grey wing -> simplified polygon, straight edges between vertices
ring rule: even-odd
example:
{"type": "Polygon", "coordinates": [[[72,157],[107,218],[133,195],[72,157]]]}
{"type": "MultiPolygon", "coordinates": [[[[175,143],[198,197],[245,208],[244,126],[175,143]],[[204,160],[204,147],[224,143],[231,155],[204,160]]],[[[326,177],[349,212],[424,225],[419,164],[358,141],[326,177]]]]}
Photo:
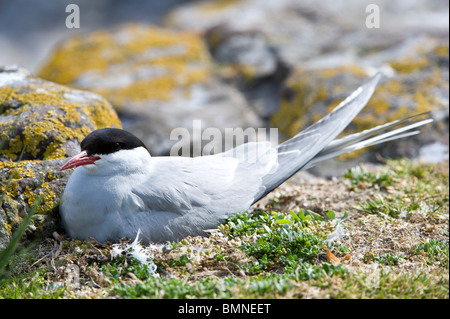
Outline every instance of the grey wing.
{"type": "Polygon", "coordinates": [[[153,157],[154,164],[152,177],[142,185],[136,188],[135,193],[145,200],[145,204],[149,210],[159,212],[169,212],[179,216],[189,215],[190,221],[194,218],[222,219],[245,209],[282,183],[288,178],[304,166],[336,137],[350,122],[365,105],[370,98],[381,75],[379,73],[361,86],[331,112],[319,121],[287,141],[274,148],[267,142],[247,143],[229,151],[217,155],[193,158],[173,157],[153,157]]]}
{"type": "Polygon", "coordinates": [[[210,203],[231,186],[237,165],[237,161],[229,160],[204,161],[199,158],[169,157],[154,157],[151,177],[137,188],[134,192],[144,199],[147,207],[154,211],[172,212],[181,215],[189,213],[192,209],[205,206],[210,203]]]}
{"type": "Polygon", "coordinates": [[[343,101],[330,113],[317,122],[290,139],[279,145],[277,149],[279,165],[277,171],[264,177],[263,182],[265,188],[257,195],[257,200],[263,197],[282,183],[306,165],[324,148],[328,145],[340,134],[367,103],[372,95],[382,74],[378,73],[358,88],[349,96],[343,101]]]}
{"type": "Polygon", "coordinates": [[[251,205],[255,197],[264,187],[262,181],[265,176],[275,171],[278,165],[277,160],[277,150],[268,142],[253,142],[244,144],[229,151],[220,154],[193,158],[179,157],[153,157],[154,164],[152,177],[143,185],[138,186],[141,191],[136,190],[148,203],[154,210],[169,211],[182,215],[189,213],[195,208],[204,208],[211,211],[224,211],[239,207],[246,209],[251,205]]]}
{"type": "Polygon", "coordinates": [[[139,197],[144,203],[146,212],[141,223],[145,229],[141,229],[142,233],[154,241],[172,240],[190,235],[202,234],[203,230],[216,227],[227,218],[249,208],[261,190],[263,177],[277,166],[277,152],[268,142],[260,143],[247,143],[231,151],[216,155],[192,158],[174,157],[154,157],[151,177],[144,184],[136,185],[133,191],[134,195],[139,197]],[[159,224],[159,229],[152,229],[152,224],[159,224]]]}

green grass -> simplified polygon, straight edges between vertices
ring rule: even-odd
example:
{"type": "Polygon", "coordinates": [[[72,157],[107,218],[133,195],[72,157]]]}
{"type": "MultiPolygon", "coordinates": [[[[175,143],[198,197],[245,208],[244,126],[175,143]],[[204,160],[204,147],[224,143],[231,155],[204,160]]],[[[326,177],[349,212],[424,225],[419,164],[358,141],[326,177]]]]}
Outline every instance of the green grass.
{"type": "Polygon", "coordinates": [[[342,177],[347,178],[351,181],[352,189],[358,186],[364,185],[366,187],[372,187],[377,186],[381,188],[385,188],[394,184],[396,179],[392,176],[388,170],[383,170],[379,172],[365,171],[359,166],[348,170],[342,177]]]}
{"type": "MultiPolygon", "coordinates": [[[[243,242],[241,248],[246,254],[255,259],[242,266],[248,274],[258,274],[262,272],[275,269],[290,273],[297,272],[297,278],[305,278],[316,277],[327,272],[314,265],[314,261],[327,245],[332,245],[324,241],[332,229],[327,229],[327,223],[323,221],[314,222],[310,215],[305,215],[302,209],[298,215],[291,211],[289,215],[275,212],[267,213],[260,211],[254,214],[241,214],[231,218],[223,228],[227,230],[230,237],[246,236],[254,239],[243,242]]],[[[346,249],[340,246],[341,250],[346,249]]]]}
{"type": "MultiPolygon", "coordinates": [[[[152,251],[151,261],[158,267],[155,271],[128,254],[112,257],[113,247],[123,247],[127,244],[101,244],[91,241],[79,241],[66,239],[60,243],[51,238],[25,251],[20,243],[2,252],[3,278],[0,282],[0,298],[77,298],[81,295],[90,298],[369,298],[449,298],[448,276],[449,258],[448,225],[448,171],[435,165],[421,165],[402,160],[391,161],[378,172],[371,172],[361,169],[348,171],[344,178],[348,183],[349,193],[345,196],[353,196],[357,207],[335,210],[331,206],[321,210],[297,209],[293,211],[274,210],[272,203],[285,201],[277,198],[270,201],[266,209],[260,209],[235,216],[219,227],[219,231],[207,238],[191,237],[167,245],[163,250],[152,251]],[[80,269],[79,288],[68,284],[67,270],[73,264],[80,269]],[[325,240],[341,223],[351,235],[334,242],[325,240]],[[342,262],[334,266],[326,256],[326,251],[332,251],[342,262]],[[347,253],[353,258],[352,264],[341,260],[347,253]]],[[[305,194],[308,200],[321,201],[320,195],[305,194]]]]}
{"type": "Polygon", "coordinates": [[[393,268],[383,267],[377,270],[371,272],[357,273],[351,275],[341,283],[341,289],[331,296],[334,298],[349,298],[392,299],[418,299],[431,298],[448,299],[448,289],[449,285],[448,272],[442,269],[437,271],[433,274],[427,274],[425,270],[406,271],[393,268]]]}
{"type": "Polygon", "coordinates": [[[448,212],[448,203],[449,199],[448,188],[449,184],[448,173],[439,171],[435,172],[433,164],[415,164],[407,160],[400,160],[398,161],[389,161],[387,166],[380,171],[376,173],[369,171],[365,172],[360,167],[348,170],[344,177],[351,181],[351,189],[362,188],[371,188],[375,187],[382,190],[372,199],[360,204],[360,208],[363,212],[371,214],[381,214],[388,215],[392,217],[401,217],[408,218],[416,211],[424,208],[431,217],[438,212],[448,212]]]}
{"type": "MultiPolygon", "coordinates": [[[[348,270],[340,265],[335,267],[327,262],[316,263],[317,256],[323,251],[322,247],[333,246],[324,240],[332,226],[320,216],[315,216],[322,221],[313,221],[312,215],[301,213],[284,214],[273,212],[258,211],[252,214],[244,213],[231,218],[228,222],[220,227],[227,235],[229,240],[246,238],[239,248],[252,259],[239,265],[246,276],[245,280],[230,275],[223,278],[203,278],[193,283],[191,281],[192,274],[184,272],[185,266],[191,261],[185,253],[176,258],[168,259],[158,265],[162,269],[178,269],[183,275],[183,279],[146,276],[142,276],[142,266],[136,268],[136,260],[130,260],[128,266],[124,267],[123,260],[101,267],[103,271],[115,285],[113,289],[115,294],[121,297],[132,298],[144,297],[161,298],[227,298],[236,297],[236,291],[240,290],[238,297],[245,298],[272,298],[285,295],[296,286],[296,282],[338,275],[344,276],[348,270]],[[129,284],[119,283],[121,277],[130,272],[134,273],[135,281],[129,284]],[[246,287],[244,292],[240,287],[246,287]]],[[[216,253],[211,259],[212,264],[224,261],[232,262],[226,254],[216,253]]],[[[184,240],[184,244],[189,244],[188,240],[184,240]]],[[[329,212],[330,216],[334,217],[334,213],[329,212]]]]}
{"type": "Polygon", "coordinates": [[[36,273],[32,276],[26,276],[19,278],[12,278],[1,283],[1,293],[0,297],[6,299],[55,299],[63,297],[66,290],[64,285],[52,284],[40,273],[36,273]]]}
{"type": "Polygon", "coordinates": [[[447,268],[449,267],[449,240],[444,241],[436,240],[430,239],[432,240],[427,240],[423,243],[420,244],[413,249],[414,254],[425,254],[427,258],[426,259],[427,264],[437,264],[447,268]]]}
{"type": "Polygon", "coordinates": [[[400,201],[398,197],[392,200],[387,200],[383,197],[380,197],[373,199],[361,204],[360,210],[366,213],[371,214],[379,214],[388,215],[392,217],[398,217],[401,213],[413,210],[417,208],[417,204],[409,205],[408,206],[402,201],[400,201]]]}
{"type": "Polygon", "coordinates": [[[398,256],[392,253],[387,253],[380,256],[378,257],[374,257],[374,260],[379,263],[382,264],[386,265],[395,266],[399,264],[399,259],[404,258],[406,258],[404,256],[400,255],[398,256]]]}

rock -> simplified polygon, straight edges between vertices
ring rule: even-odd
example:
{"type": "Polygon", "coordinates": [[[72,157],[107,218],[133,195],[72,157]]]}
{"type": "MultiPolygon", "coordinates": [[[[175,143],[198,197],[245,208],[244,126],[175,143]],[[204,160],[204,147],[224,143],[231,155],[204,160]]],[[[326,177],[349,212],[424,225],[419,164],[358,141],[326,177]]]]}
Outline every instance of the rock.
{"type": "Polygon", "coordinates": [[[394,5],[388,0],[380,0],[375,3],[380,12],[380,28],[368,28],[365,23],[370,13],[366,11],[368,2],[353,0],[338,2],[333,0],[315,1],[282,0],[274,1],[244,0],[217,0],[213,1],[188,3],[172,10],[165,19],[167,25],[185,30],[194,30],[202,32],[220,25],[227,25],[236,31],[256,30],[264,34],[269,44],[277,49],[283,61],[292,66],[313,62],[329,63],[336,59],[349,62],[355,57],[364,55],[372,50],[379,50],[394,45],[410,36],[422,34],[448,35],[448,2],[438,0],[432,4],[418,1],[402,1],[394,5]]]}
{"type": "Polygon", "coordinates": [[[222,130],[226,127],[247,127],[258,126],[260,122],[254,111],[250,109],[239,91],[222,81],[213,74],[214,69],[207,49],[201,37],[193,32],[177,32],[153,26],[132,24],[122,26],[110,31],[99,31],[69,39],[56,49],[52,57],[39,73],[41,77],[60,83],[95,92],[107,98],[119,113],[124,128],[142,139],[153,155],[168,154],[175,141],[169,141],[172,130],[178,127],[191,128],[194,120],[201,120],[203,128],[214,127],[222,130]]]}
{"type": "Polygon", "coordinates": [[[204,36],[205,40],[217,66],[218,75],[222,78],[242,92],[249,103],[262,120],[267,121],[273,113],[277,110],[279,103],[281,90],[288,73],[288,68],[281,59],[275,47],[271,46],[266,37],[262,32],[253,30],[235,31],[231,25],[218,25],[207,30],[204,36]]]}
{"type": "Polygon", "coordinates": [[[307,58],[320,54],[324,46],[329,46],[340,33],[342,26],[329,14],[330,9],[315,2],[314,4],[288,0],[268,1],[248,0],[240,1],[221,0],[215,1],[190,3],[175,9],[167,16],[166,21],[168,25],[184,29],[203,31],[221,25],[228,25],[236,31],[257,30],[263,33],[271,44],[280,50],[280,55],[285,62],[291,65],[296,65],[302,62],[307,58]]]}
{"type": "Polygon", "coordinates": [[[278,62],[278,58],[275,50],[268,45],[267,40],[264,34],[258,31],[253,31],[249,30],[243,31],[234,31],[229,25],[220,25],[207,30],[205,37],[206,42],[216,62],[222,64],[232,66],[249,78],[262,78],[270,76],[276,72],[278,62]]]}
{"type": "Polygon", "coordinates": [[[4,247],[9,241],[15,229],[32,208],[36,205],[31,223],[28,227],[26,233],[29,235],[42,235],[47,236],[59,226],[60,220],[57,206],[71,172],[67,171],[61,172],[60,168],[66,160],[63,159],[45,161],[39,160],[28,160],[16,162],[8,161],[4,161],[0,162],[0,193],[1,197],[0,216],[0,249],[4,247]]]}
{"type": "MultiPolygon", "coordinates": [[[[448,99],[449,95],[448,84],[448,40],[428,37],[412,41],[406,41],[393,48],[366,57],[365,61],[355,61],[355,64],[344,64],[338,67],[328,68],[297,68],[287,80],[284,95],[279,109],[272,118],[273,123],[285,138],[295,135],[300,129],[313,123],[330,111],[376,70],[384,70],[384,75],[368,104],[344,132],[350,133],[359,131],[388,122],[425,112],[431,112],[436,123],[421,128],[422,134],[378,145],[372,148],[370,153],[363,150],[346,155],[340,158],[350,160],[350,165],[363,161],[375,161],[375,153],[391,159],[403,156],[414,158],[420,156],[420,147],[437,142],[448,146],[448,99]]],[[[318,167],[314,172],[323,171],[333,165],[329,163],[318,167]]]]}
{"type": "MultiPolygon", "coordinates": [[[[368,106],[347,131],[361,130],[380,123],[431,110],[436,123],[421,129],[422,135],[380,145],[366,153],[358,152],[351,157],[340,157],[347,160],[343,167],[363,161],[376,161],[376,153],[389,157],[405,156],[412,157],[421,156],[421,147],[435,143],[448,147],[448,2],[438,1],[432,4],[423,2],[399,2],[394,6],[387,0],[376,1],[375,7],[379,9],[380,26],[373,28],[366,24],[371,12],[367,2],[355,1],[336,2],[332,0],[314,1],[281,0],[263,2],[256,0],[219,0],[215,1],[188,3],[173,10],[165,19],[169,26],[203,32],[217,62],[233,63],[239,67],[246,56],[245,50],[258,53],[269,63],[261,67],[260,73],[265,70],[273,70],[273,59],[285,67],[285,76],[277,79],[286,86],[271,96],[278,108],[265,108],[265,114],[260,112],[271,119],[269,126],[279,127],[280,135],[288,138],[323,116],[357,87],[369,76],[380,70],[385,75],[368,106]],[[253,51],[251,34],[255,37],[253,48],[261,47],[264,38],[266,50],[253,51]],[[240,38],[246,35],[247,45],[241,44],[240,38]],[[276,52],[270,58],[265,52],[276,52]],[[234,35],[237,42],[232,42],[234,35]]],[[[341,161],[329,161],[322,167],[312,171],[316,174],[337,175],[342,174],[341,161]]],[[[246,93],[246,87],[235,81],[235,85],[245,94],[248,100],[265,101],[264,90],[254,90],[252,96],[246,93]]],[[[265,78],[260,84],[270,83],[265,78]]]]}
{"type": "Polygon", "coordinates": [[[104,127],[120,127],[121,124],[115,112],[107,101],[95,94],[85,91],[75,90],[34,77],[25,69],[13,66],[0,67],[0,121],[1,135],[0,160],[4,161],[11,160],[47,160],[60,158],[73,155],[73,142],[80,141],[93,130],[104,127]]]}
{"type": "MultiPolygon", "coordinates": [[[[154,155],[167,154],[176,141],[170,141],[169,137],[174,128],[183,127],[190,130],[194,119],[202,120],[202,128],[217,127],[223,131],[224,127],[255,127],[273,125],[280,117],[279,105],[287,102],[282,94],[291,95],[291,84],[304,71],[313,78],[322,76],[318,73],[345,70],[338,78],[347,77],[342,85],[337,78],[326,85],[336,85],[334,96],[326,99],[331,105],[361,83],[362,79],[377,70],[385,70],[386,76],[393,76],[396,67],[403,67],[394,61],[405,53],[404,49],[432,33],[437,40],[448,36],[445,8],[449,6],[443,0],[432,5],[421,2],[402,2],[392,6],[388,0],[377,1],[381,16],[381,27],[371,28],[365,23],[369,15],[367,3],[351,0],[343,3],[327,0],[322,2],[285,0],[263,2],[256,0],[218,0],[214,1],[186,3],[173,10],[165,19],[164,24],[179,31],[142,25],[126,25],[110,31],[100,31],[72,38],[61,45],[41,71],[41,76],[56,82],[94,91],[106,97],[118,111],[124,127],[140,137],[150,148],[154,155]],[[222,105],[228,105],[225,110],[214,102],[219,95],[222,105]],[[227,124],[215,113],[226,114],[227,124]],[[284,86],[290,73],[286,91],[284,86]]],[[[309,118],[289,118],[280,121],[280,131],[294,130],[309,122],[309,118]],[[283,121],[293,122],[297,125],[283,125],[283,121]]],[[[318,105],[309,101],[315,106],[316,118],[323,114],[318,105]]],[[[319,87],[306,94],[313,99],[319,87]]],[[[391,118],[400,114],[395,107],[391,118]]],[[[401,85],[409,86],[407,79],[401,85]]],[[[387,112],[381,106],[378,112],[387,112]]],[[[317,103],[323,103],[319,96],[317,103]]],[[[415,89],[410,86],[404,90],[415,89]]]]}
{"type": "Polygon", "coordinates": [[[123,126],[144,141],[152,155],[167,155],[178,141],[184,146],[186,141],[192,151],[188,154],[182,153],[183,156],[201,154],[205,145],[210,142],[210,138],[199,135],[194,128],[194,121],[200,121],[200,133],[203,134],[207,128],[218,128],[224,138],[226,129],[239,127],[244,129],[254,127],[259,127],[260,122],[255,114],[249,109],[246,101],[237,89],[219,82],[214,78],[208,82],[191,86],[188,97],[179,96],[168,102],[158,100],[147,101],[146,105],[130,109],[126,112],[120,112],[123,126]],[[179,127],[189,132],[189,139],[183,140],[174,135],[179,127]]]}
{"type": "Polygon", "coordinates": [[[0,126],[1,130],[0,153],[0,249],[8,242],[13,231],[35,204],[38,198],[43,197],[36,208],[32,223],[27,232],[42,233],[58,224],[59,216],[55,209],[64,190],[70,171],[63,172],[59,170],[67,156],[71,156],[79,151],[79,143],[92,130],[105,127],[120,127],[121,125],[117,115],[108,102],[96,94],[66,87],[34,77],[25,69],[14,66],[0,67],[0,126]]]}

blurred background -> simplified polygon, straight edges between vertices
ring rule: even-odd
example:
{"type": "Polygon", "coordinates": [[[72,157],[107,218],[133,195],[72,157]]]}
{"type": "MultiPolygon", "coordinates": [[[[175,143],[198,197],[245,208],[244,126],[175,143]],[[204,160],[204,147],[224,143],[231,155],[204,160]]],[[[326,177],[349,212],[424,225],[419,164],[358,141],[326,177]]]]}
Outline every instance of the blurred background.
{"type": "MultiPolygon", "coordinates": [[[[281,0],[273,1],[251,0],[212,0],[208,1],[178,0],[153,1],[87,0],[0,0],[0,65],[19,65],[41,78],[70,87],[96,92],[107,99],[117,112],[124,128],[134,133],[148,145],[154,155],[168,154],[174,143],[169,141],[170,132],[177,127],[192,129],[193,118],[202,120],[203,128],[216,127],[222,130],[227,127],[279,128],[279,142],[295,134],[327,113],[367,78],[377,72],[382,72],[384,76],[370,103],[348,130],[359,130],[378,124],[427,111],[432,111],[435,123],[417,137],[387,144],[350,158],[340,158],[338,162],[376,161],[380,157],[424,157],[433,162],[448,158],[448,39],[449,17],[447,0],[366,0],[281,0]],[[80,11],[80,28],[66,28],[66,5],[78,4],[80,11]]],[[[334,166],[329,163],[316,172],[327,175],[335,174],[334,166]]]]}
{"type": "MultiPolygon", "coordinates": [[[[156,24],[163,24],[164,17],[172,10],[180,6],[197,2],[220,2],[225,3],[234,1],[190,0],[133,0],[129,1],[113,0],[0,0],[0,64],[19,64],[34,72],[58,42],[76,33],[93,31],[97,29],[106,28],[128,22],[140,22],[156,24]],[[68,14],[64,9],[71,3],[77,4],[81,10],[80,29],[68,29],[65,25],[65,20],[68,14]]],[[[428,0],[362,1],[349,0],[339,1],[306,1],[298,0],[287,2],[298,3],[297,10],[304,15],[316,20],[319,25],[321,15],[339,25],[344,24],[352,24],[358,18],[357,26],[363,33],[366,6],[372,3],[380,5],[384,12],[381,12],[381,20],[383,24],[380,29],[386,32],[394,31],[403,33],[404,38],[414,34],[427,33],[447,34],[449,25],[448,14],[448,1],[442,0],[428,0]]],[[[264,1],[260,1],[262,8],[257,1],[253,1],[255,15],[260,15],[260,11],[270,9],[264,1]]],[[[283,23],[283,21],[269,21],[273,23],[283,23]]],[[[202,21],[198,21],[198,26],[202,26],[202,21]]],[[[283,4],[288,1],[276,1],[283,4]]],[[[296,30],[286,30],[286,32],[293,32],[296,30]]],[[[239,24],[243,21],[233,21],[239,24]]]]}
{"type": "Polygon", "coordinates": [[[134,0],[130,1],[112,0],[98,0],[94,1],[84,0],[79,1],[73,0],[0,0],[0,59],[0,64],[4,65],[11,64],[18,64],[33,72],[41,65],[51,51],[58,42],[76,33],[87,32],[102,28],[108,28],[122,23],[131,22],[160,23],[162,18],[173,8],[180,4],[192,2],[194,0],[166,0],[162,1],[154,0],[134,0]],[[65,21],[69,13],[65,12],[67,5],[74,3],[80,6],[80,29],[66,29],[65,21]]]}

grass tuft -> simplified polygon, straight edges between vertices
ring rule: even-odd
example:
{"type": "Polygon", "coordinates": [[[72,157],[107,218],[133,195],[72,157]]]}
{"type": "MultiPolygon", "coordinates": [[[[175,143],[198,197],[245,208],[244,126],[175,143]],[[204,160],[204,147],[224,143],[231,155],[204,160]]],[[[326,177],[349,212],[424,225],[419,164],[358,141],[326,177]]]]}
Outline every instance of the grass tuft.
{"type": "Polygon", "coordinates": [[[340,181],[327,181],[321,184],[281,187],[281,191],[273,194],[259,209],[234,216],[207,237],[188,237],[180,241],[146,247],[140,246],[133,252],[129,241],[101,244],[91,240],[84,241],[48,238],[21,254],[14,250],[2,251],[2,262],[8,274],[0,283],[0,298],[256,298],[448,298],[449,243],[448,238],[448,164],[427,165],[401,160],[390,161],[378,170],[372,171],[363,167],[349,171],[340,181]]]}

